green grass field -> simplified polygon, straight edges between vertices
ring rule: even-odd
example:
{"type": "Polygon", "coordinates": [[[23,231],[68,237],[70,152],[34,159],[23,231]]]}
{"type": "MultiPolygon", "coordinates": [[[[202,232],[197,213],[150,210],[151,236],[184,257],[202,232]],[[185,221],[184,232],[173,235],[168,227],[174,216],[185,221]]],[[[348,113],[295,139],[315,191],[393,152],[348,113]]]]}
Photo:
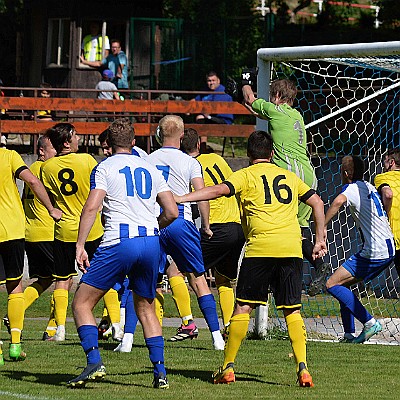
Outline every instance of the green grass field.
{"type": "MultiPolygon", "coordinates": [[[[102,357],[107,369],[107,375],[103,381],[88,384],[85,389],[67,389],[64,383],[81,372],[75,368],[86,365],[73,322],[67,322],[67,340],[62,343],[44,342],[40,340],[46,321],[37,317],[46,317],[49,297],[45,294],[28,310],[23,334],[24,348],[28,355],[26,361],[14,363],[8,360],[8,335],[3,326],[0,337],[4,341],[5,365],[0,368],[0,399],[97,399],[178,399],[182,397],[193,399],[251,399],[255,398],[294,399],[342,399],[346,398],[369,399],[395,399],[400,388],[398,374],[399,346],[363,345],[312,342],[308,343],[308,354],[309,366],[315,382],[315,388],[299,388],[296,383],[295,369],[289,340],[246,341],[241,348],[237,360],[236,369],[237,383],[230,385],[211,385],[210,380],[211,374],[222,362],[223,354],[213,350],[209,333],[202,328],[196,340],[177,343],[166,342],[165,354],[170,386],[169,390],[157,391],[151,387],[152,371],[140,326],[136,330],[133,352],[125,354],[116,353],[112,351],[117,345],[113,342],[100,342],[102,357]]],[[[167,315],[174,315],[174,308],[171,299],[167,296],[167,315]]],[[[0,311],[5,310],[6,293],[0,292],[0,311]]],[[[175,332],[174,328],[164,328],[164,335],[167,339],[175,332]]],[[[96,316],[100,317],[101,309],[96,308],[96,316]]]]}

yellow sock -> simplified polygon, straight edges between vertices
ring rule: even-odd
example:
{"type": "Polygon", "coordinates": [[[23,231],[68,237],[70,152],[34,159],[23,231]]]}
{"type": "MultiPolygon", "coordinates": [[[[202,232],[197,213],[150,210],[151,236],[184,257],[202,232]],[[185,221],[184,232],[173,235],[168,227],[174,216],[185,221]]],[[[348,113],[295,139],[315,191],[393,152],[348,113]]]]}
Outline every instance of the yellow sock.
{"type": "Polygon", "coordinates": [[[107,308],[104,306],[103,310],[102,319],[107,319],[107,318],[109,319],[107,308]]]}
{"type": "Polygon", "coordinates": [[[68,304],[68,290],[64,289],[55,289],[53,294],[54,296],[54,304],[55,310],[54,308],[55,319],[57,326],[61,325],[65,326],[68,304]]]}
{"type": "Polygon", "coordinates": [[[161,327],[162,325],[163,320],[164,302],[164,297],[163,293],[157,291],[156,293],[155,304],[155,310],[157,318],[159,320],[161,327]]]}
{"type": "Polygon", "coordinates": [[[306,341],[307,337],[305,325],[300,313],[295,313],[289,315],[285,318],[289,335],[297,368],[300,362],[302,362],[307,366],[306,359],[306,341]]]}
{"type": "Polygon", "coordinates": [[[11,343],[20,343],[21,339],[21,332],[23,328],[24,316],[25,312],[24,297],[24,293],[18,293],[14,294],[9,294],[8,297],[8,312],[7,312],[10,324],[11,334],[11,343]]]}
{"type": "Polygon", "coordinates": [[[55,319],[55,315],[54,298],[54,293],[53,293],[50,300],[50,314],[46,330],[49,336],[54,336],[57,326],[55,319]]]}
{"type": "Polygon", "coordinates": [[[23,295],[24,293],[25,306],[25,310],[29,308],[33,303],[33,302],[39,298],[39,297],[43,292],[43,288],[39,283],[35,282],[34,282],[24,290],[23,295]]]}
{"type": "Polygon", "coordinates": [[[190,320],[193,320],[189,291],[183,277],[181,276],[176,276],[169,278],[169,283],[171,288],[172,294],[174,300],[180,316],[184,325],[188,324],[190,320]]]}
{"type": "Polygon", "coordinates": [[[104,296],[104,300],[105,306],[107,309],[110,320],[112,324],[121,322],[120,321],[120,302],[118,297],[118,293],[117,291],[113,289],[109,289],[104,296]]]}
{"type": "Polygon", "coordinates": [[[234,292],[232,288],[228,286],[227,286],[222,285],[217,287],[219,295],[220,307],[221,309],[224,326],[228,325],[233,313],[235,300],[234,297],[234,292]]]}
{"type": "Polygon", "coordinates": [[[225,348],[224,357],[224,361],[223,368],[225,368],[228,363],[234,363],[241,344],[247,335],[250,316],[247,312],[242,314],[238,314],[232,317],[230,321],[229,330],[229,334],[227,343],[225,348]]]}

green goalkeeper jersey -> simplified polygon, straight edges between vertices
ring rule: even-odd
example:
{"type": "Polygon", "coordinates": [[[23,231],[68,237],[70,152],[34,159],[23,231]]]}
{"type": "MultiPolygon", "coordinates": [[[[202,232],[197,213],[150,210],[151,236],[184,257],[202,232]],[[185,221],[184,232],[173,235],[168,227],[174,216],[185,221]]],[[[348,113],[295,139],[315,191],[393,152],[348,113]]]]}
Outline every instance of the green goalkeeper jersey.
{"type": "MultiPolygon", "coordinates": [[[[274,151],[274,155],[273,160],[276,165],[293,172],[308,185],[313,189],[317,190],[317,182],[313,166],[311,164],[307,149],[307,140],[305,127],[303,119],[299,112],[287,104],[276,105],[261,98],[256,100],[252,104],[252,108],[257,114],[261,118],[268,120],[269,131],[272,135],[274,151]]],[[[311,208],[304,204],[299,207],[299,222],[301,226],[307,226],[311,213],[311,208]]]]}

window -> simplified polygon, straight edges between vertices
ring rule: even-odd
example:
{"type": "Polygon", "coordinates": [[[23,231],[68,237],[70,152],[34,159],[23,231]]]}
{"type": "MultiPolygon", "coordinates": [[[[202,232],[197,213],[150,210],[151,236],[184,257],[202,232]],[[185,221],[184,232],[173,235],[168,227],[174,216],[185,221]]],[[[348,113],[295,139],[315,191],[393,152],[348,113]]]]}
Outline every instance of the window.
{"type": "Polygon", "coordinates": [[[70,38],[70,19],[49,19],[46,63],[48,67],[69,67],[70,38]]]}

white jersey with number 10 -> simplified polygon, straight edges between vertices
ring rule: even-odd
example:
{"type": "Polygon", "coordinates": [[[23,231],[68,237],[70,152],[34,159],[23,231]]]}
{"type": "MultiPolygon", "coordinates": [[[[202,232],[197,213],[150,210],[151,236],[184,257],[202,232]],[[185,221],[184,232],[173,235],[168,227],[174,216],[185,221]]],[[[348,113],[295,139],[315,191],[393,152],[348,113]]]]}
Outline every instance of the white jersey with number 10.
{"type": "Polygon", "coordinates": [[[132,156],[131,154],[120,153],[112,156],[99,163],[94,169],[91,176],[91,189],[102,189],[107,193],[103,203],[103,211],[105,232],[100,246],[108,246],[118,243],[123,239],[141,236],[153,236],[158,234],[158,227],[157,216],[155,212],[156,200],[158,193],[169,191],[169,188],[159,171],[151,165],[139,157],[132,156]]]}

